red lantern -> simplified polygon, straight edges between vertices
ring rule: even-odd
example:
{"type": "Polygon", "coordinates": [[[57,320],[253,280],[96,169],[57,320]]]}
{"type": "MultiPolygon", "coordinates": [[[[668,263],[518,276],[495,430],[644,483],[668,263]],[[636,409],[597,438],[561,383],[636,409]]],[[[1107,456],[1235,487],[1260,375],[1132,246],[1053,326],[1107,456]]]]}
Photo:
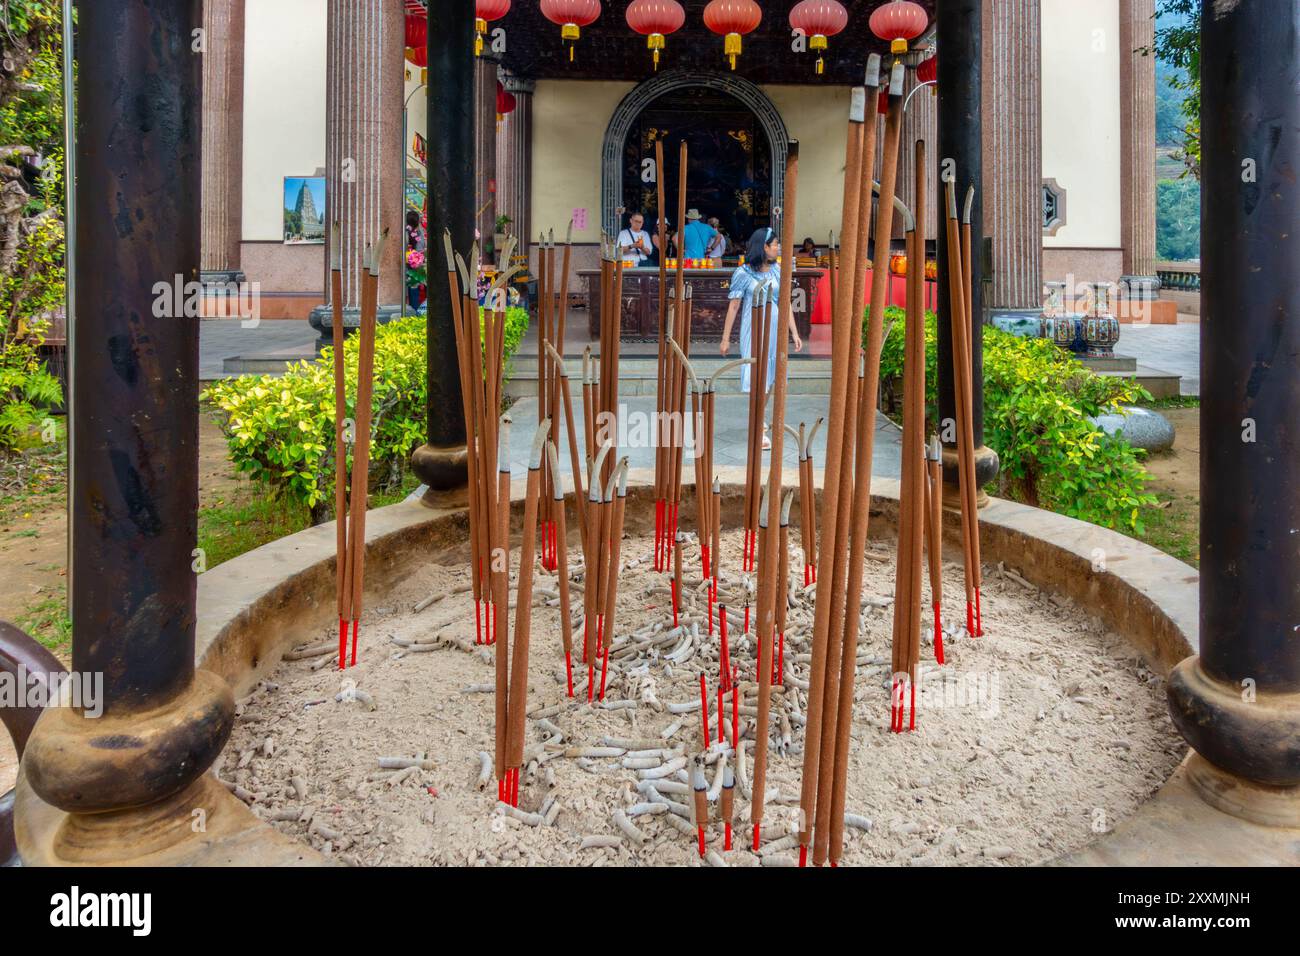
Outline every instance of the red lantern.
{"type": "MultiPolygon", "coordinates": [[[[581,27],[588,26],[601,15],[601,0],[541,0],[540,7],[542,13],[548,20],[561,26],[561,40],[575,43],[580,39],[581,27]]],[[[572,63],[574,57],[574,46],[569,46],[569,58],[572,63]]]]}
{"type": "Polygon", "coordinates": [[[736,65],[736,58],[742,53],[742,35],[750,33],[759,26],[762,18],[762,10],[754,0],[711,0],[704,11],[704,23],[714,33],[725,36],[724,54],[728,57],[732,70],[736,65]]]}
{"type": "Polygon", "coordinates": [[[633,0],[625,14],[627,22],[632,29],[638,33],[647,36],[647,47],[653,51],[654,66],[657,71],[660,60],[660,54],[665,46],[665,36],[681,29],[685,22],[685,11],[677,0],[633,0]]]}
{"type": "Polygon", "coordinates": [[[476,0],[476,27],[475,52],[476,56],[480,56],[484,47],[484,37],[488,29],[488,23],[504,17],[509,11],[511,7],[511,0],[476,0]]]}
{"type": "Polygon", "coordinates": [[[517,100],[514,95],[506,90],[499,80],[497,83],[496,106],[497,119],[498,123],[503,120],[505,116],[513,112],[517,107],[517,100]]]}
{"type": "Polygon", "coordinates": [[[937,56],[933,56],[925,60],[917,67],[917,79],[919,83],[937,83],[937,56]]]}
{"type": "Polygon", "coordinates": [[[879,38],[891,41],[891,54],[902,54],[907,52],[909,41],[921,35],[928,25],[928,17],[923,7],[911,0],[891,0],[875,10],[870,17],[869,25],[873,33],[879,38]]]}
{"type": "Polygon", "coordinates": [[[407,14],[405,18],[405,47],[409,48],[427,46],[427,17],[423,15],[417,15],[407,14]]]}
{"type": "Polygon", "coordinates": [[[838,0],[802,0],[790,11],[789,20],[792,28],[809,37],[809,49],[818,53],[816,72],[820,76],[824,71],[824,61],[821,54],[828,48],[828,37],[838,34],[844,29],[848,21],[848,13],[838,0]]]}
{"type": "Polygon", "coordinates": [[[418,46],[408,47],[405,52],[405,56],[406,60],[420,68],[427,67],[427,58],[428,50],[427,45],[420,45],[418,46]]]}

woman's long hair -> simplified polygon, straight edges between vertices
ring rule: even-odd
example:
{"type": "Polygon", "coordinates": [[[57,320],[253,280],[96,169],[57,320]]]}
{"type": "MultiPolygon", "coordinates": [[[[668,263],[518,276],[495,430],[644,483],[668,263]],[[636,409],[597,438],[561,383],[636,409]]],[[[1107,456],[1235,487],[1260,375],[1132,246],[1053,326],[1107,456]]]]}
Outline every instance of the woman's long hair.
{"type": "Polygon", "coordinates": [[[759,270],[767,261],[765,250],[766,245],[771,241],[774,236],[773,230],[769,228],[760,228],[753,233],[748,242],[745,263],[753,270],[759,270]]]}

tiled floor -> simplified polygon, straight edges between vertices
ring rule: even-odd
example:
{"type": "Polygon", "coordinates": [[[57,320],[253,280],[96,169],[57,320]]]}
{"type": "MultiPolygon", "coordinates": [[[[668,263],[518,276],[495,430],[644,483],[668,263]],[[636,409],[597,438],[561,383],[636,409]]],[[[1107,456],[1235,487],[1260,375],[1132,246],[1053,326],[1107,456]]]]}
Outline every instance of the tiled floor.
{"type": "Polygon", "coordinates": [[[303,350],[305,355],[313,348],[318,336],[315,330],[304,320],[264,320],[252,328],[244,328],[238,319],[207,319],[200,322],[200,379],[207,382],[227,376],[222,367],[226,358],[253,353],[303,350]]]}
{"type": "Polygon", "coordinates": [[[1182,375],[1181,390],[1183,395],[1200,395],[1200,324],[1195,321],[1184,321],[1181,317],[1177,325],[1123,325],[1116,352],[1136,359],[1139,364],[1182,375]]]}

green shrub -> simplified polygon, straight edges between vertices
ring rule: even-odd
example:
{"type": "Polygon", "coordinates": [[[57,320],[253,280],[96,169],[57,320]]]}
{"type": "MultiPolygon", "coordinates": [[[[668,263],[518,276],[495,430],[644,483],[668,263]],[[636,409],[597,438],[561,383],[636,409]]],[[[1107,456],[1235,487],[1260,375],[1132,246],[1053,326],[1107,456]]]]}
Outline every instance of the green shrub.
{"type": "MultiPolygon", "coordinates": [[[[998,493],[1107,527],[1143,532],[1142,509],[1157,502],[1143,490],[1150,477],[1140,462],[1145,453],[1095,427],[1087,418],[1117,411],[1120,405],[1151,399],[1149,394],[1132,380],[1097,375],[1049,340],[1013,336],[991,327],[984,327],[983,343],[985,443],[997,452],[1001,461],[998,493]]],[[[901,376],[905,319],[902,309],[890,308],[885,314],[889,332],[882,350],[881,379],[883,384],[901,376]]],[[[937,418],[937,345],[934,313],[927,312],[927,415],[932,424],[937,418]]]]}
{"type": "Polygon", "coordinates": [[[43,342],[46,322],[33,322],[12,338],[5,336],[0,339],[0,453],[15,451],[32,444],[51,408],[62,402],[62,390],[58,379],[49,373],[37,351],[43,342]]]}
{"type": "MultiPolygon", "coordinates": [[[[274,492],[310,508],[314,523],[327,519],[332,509],[334,458],[333,350],[326,348],[318,359],[294,364],[281,376],[244,376],[212,384],[201,396],[215,406],[235,469],[267,484],[274,492]]],[[[426,421],[426,322],[423,316],[411,316],[379,327],[376,332],[371,457],[371,486],[376,492],[398,484],[413,450],[424,441],[426,421]]],[[[352,335],[345,342],[348,400],[347,417],[354,419],[358,339],[352,335]]],[[[526,311],[512,308],[507,314],[506,345],[508,357],[517,348],[529,321],[526,311]]]]}

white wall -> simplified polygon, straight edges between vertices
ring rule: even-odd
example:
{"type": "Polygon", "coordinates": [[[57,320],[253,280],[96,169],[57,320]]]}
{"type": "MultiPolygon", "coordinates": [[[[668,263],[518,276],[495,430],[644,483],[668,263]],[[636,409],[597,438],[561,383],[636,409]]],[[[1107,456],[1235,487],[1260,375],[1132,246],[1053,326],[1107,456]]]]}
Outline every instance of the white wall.
{"type": "MultiPolygon", "coordinates": [[[[532,217],[535,230],[553,227],[560,232],[576,207],[588,209],[588,229],[573,236],[576,242],[597,242],[601,224],[602,144],[612,114],[634,84],[609,82],[545,80],[537,82],[534,104],[532,217]]],[[[763,88],[782,116],[791,137],[800,141],[800,174],[795,227],[799,238],[809,235],[824,243],[830,230],[839,229],[849,91],[846,87],[814,86],[771,86],[763,88]]]]}
{"type": "Polygon", "coordinates": [[[1042,93],[1043,177],[1055,179],[1066,191],[1066,223],[1054,236],[1044,236],[1045,248],[1119,248],[1121,244],[1120,82],[1119,69],[1119,0],[1042,0],[1042,93]]]}
{"type": "Polygon", "coordinates": [[[244,137],[243,234],[244,241],[277,241],[283,238],[283,177],[290,175],[309,175],[325,166],[325,99],[327,0],[246,0],[244,137]]]}

